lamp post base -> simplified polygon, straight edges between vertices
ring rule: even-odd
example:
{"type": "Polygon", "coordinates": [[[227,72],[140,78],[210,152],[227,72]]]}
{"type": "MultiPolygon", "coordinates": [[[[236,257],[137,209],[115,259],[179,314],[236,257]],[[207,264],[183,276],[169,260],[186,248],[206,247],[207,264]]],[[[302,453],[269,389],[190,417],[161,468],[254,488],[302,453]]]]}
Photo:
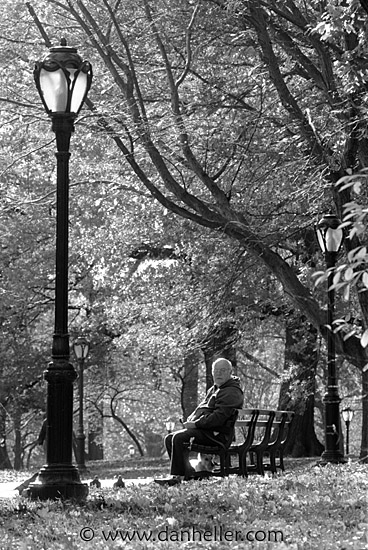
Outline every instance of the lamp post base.
{"type": "Polygon", "coordinates": [[[326,451],[324,452],[323,452],[320,459],[317,463],[317,466],[324,466],[328,464],[345,464],[347,463],[347,459],[343,456],[343,454],[339,452],[326,451]]]}
{"type": "Polygon", "coordinates": [[[81,483],[78,470],[73,465],[69,466],[53,464],[54,465],[47,465],[41,468],[37,481],[31,483],[27,489],[23,493],[24,496],[33,500],[45,500],[50,499],[75,500],[79,502],[85,500],[89,492],[87,484],[81,483]]]}

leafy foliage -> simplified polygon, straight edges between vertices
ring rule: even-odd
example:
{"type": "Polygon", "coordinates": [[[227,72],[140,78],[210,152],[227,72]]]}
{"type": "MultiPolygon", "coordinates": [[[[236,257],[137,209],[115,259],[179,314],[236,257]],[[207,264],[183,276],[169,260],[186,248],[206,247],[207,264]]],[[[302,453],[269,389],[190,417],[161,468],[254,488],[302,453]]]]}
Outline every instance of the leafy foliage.
{"type": "MultiPolygon", "coordinates": [[[[70,334],[86,333],[92,342],[90,361],[100,392],[108,386],[107,396],[123,396],[118,405],[130,419],[135,408],[128,408],[127,389],[158,388],[161,381],[171,388],[162,408],[172,406],[185,353],[197,350],[215,323],[232,313],[243,336],[240,349],[252,341],[253,356],[272,356],[271,343],[265,352],[247,333],[261,333],[262,315],[273,308],[288,315],[295,307],[326,336],[322,292],[311,285],[311,273],[317,264],[316,250],[309,233],[316,213],[334,205],[340,213],[352,198],[350,187],[324,192],[325,185],[366,164],[366,17],[363,4],[330,0],[323,2],[214,0],[169,2],[143,0],[139,3],[51,0],[5,1],[1,4],[1,159],[5,168],[1,177],[0,227],[2,246],[0,321],[3,341],[12,340],[19,356],[18,342],[26,334],[32,348],[25,369],[39,377],[48,354],[45,342],[51,339],[54,274],[53,270],[54,186],[53,139],[32,85],[32,61],[45,53],[42,41],[56,43],[62,34],[93,62],[95,77],[90,96],[73,136],[70,227],[70,334]],[[159,257],[171,250],[172,258],[159,257]]],[[[361,325],[368,321],[368,306],[354,290],[354,298],[344,306],[351,309],[354,329],[348,336],[335,333],[340,353],[361,370],[367,362],[366,351],[361,345],[361,325]]],[[[7,393],[18,395],[24,386],[13,384],[14,362],[6,360],[3,375],[7,393]]],[[[164,393],[157,392],[150,411],[161,412],[155,405],[164,393]]],[[[352,266],[348,266],[344,276],[350,280],[352,266]]],[[[10,415],[17,406],[6,403],[10,415]]],[[[265,333],[272,322],[262,323],[265,333]]],[[[259,378],[258,371],[245,374],[259,378]]]]}

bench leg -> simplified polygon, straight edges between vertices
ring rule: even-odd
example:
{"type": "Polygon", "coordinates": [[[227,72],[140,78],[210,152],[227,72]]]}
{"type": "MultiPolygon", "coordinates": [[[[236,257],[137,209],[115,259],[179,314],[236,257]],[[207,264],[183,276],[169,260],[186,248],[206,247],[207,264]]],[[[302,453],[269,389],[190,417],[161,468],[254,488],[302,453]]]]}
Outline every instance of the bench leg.
{"type": "Polygon", "coordinates": [[[283,450],[280,449],[279,452],[279,465],[280,469],[284,472],[285,471],[283,459],[283,450]]]}
{"type": "Polygon", "coordinates": [[[270,458],[270,467],[272,474],[276,474],[277,470],[276,463],[276,453],[271,451],[269,454],[270,458]]]}
{"type": "Polygon", "coordinates": [[[247,464],[246,459],[246,452],[245,452],[241,455],[239,455],[239,465],[240,473],[242,476],[247,478],[248,476],[247,464]]]}
{"type": "Polygon", "coordinates": [[[257,451],[256,453],[256,457],[257,471],[260,475],[264,476],[263,456],[263,452],[261,451],[257,451]]]}

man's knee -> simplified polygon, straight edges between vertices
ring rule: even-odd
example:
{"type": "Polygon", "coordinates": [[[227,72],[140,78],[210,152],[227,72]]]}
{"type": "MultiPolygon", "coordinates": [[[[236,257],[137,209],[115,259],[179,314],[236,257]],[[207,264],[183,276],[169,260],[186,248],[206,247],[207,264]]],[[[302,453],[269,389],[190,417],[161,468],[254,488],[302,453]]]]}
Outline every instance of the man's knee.
{"type": "Polygon", "coordinates": [[[169,433],[169,434],[165,436],[164,441],[166,446],[169,442],[170,444],[172,440],[174,434],[173,433],[169,433]]]}
{"type": "Polygon", "coordinates": [[[176,447],[177,446],[182,446],[190,442],[190,440],[195,438],[198,433],[198,430],[192,429],[185,429],[174,433],[173,436],[172,441],[172,445],[176,447]]]}
{"type": "Polygon", "coordinates": [[[166,435],[164,439],[165,448],[166,448],[168,452],[170,452],[172,448],[172,445],[173,433],[169,433],[171,434],[166,435]]]}

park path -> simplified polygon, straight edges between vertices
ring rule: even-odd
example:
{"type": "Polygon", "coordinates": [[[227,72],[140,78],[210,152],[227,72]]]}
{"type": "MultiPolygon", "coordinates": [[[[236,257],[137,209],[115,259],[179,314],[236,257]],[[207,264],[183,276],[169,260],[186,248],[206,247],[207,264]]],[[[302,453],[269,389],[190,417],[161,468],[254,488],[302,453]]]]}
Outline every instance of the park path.
{"type": "MultiPolygon", "coordinates": [[[[11,499],[19,496],[19,492],[15,488],[21,484],[20,480],[16,481],[0,483],[0,499],[11,499]]],[[[153,482],[153,477],[149,478],[124,479],[126,486],[133,485],[138,485],[147,484],[153,482]]],[[[101,483],[101,488],[111,488],[116,480],[117,479],[100,479],[101,483]]],[[[81,481],[84,483],[90,484],[91,479],[81,481]]]]}

